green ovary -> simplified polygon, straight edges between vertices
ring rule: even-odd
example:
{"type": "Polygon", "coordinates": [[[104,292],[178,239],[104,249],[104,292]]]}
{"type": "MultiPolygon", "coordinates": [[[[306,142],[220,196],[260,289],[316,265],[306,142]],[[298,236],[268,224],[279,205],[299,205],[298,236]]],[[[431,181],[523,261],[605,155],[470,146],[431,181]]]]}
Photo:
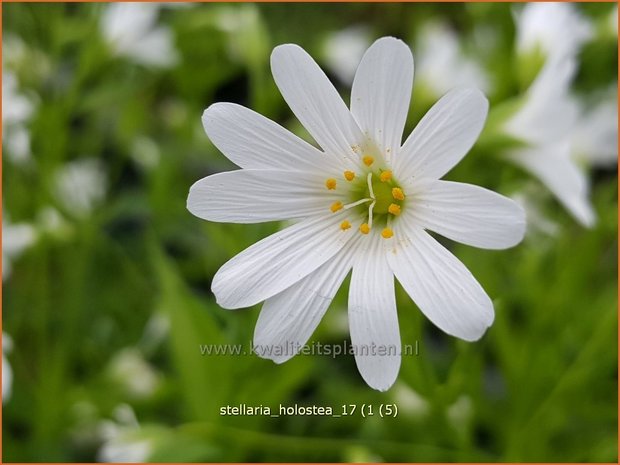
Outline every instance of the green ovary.
{"type": "Polygon", "coordinates": [[[373,175],[371,182],[376,201],[374,208],[374,214],[387,214],[390,205],[397,202],[392,195],[392,188],[397,186],[392,182],[381,182],[378,176],[373,175]]]}
{"type": "MultiPolygon", "coordinates": [[[[389,217],[398,216],[390,212],[390,206],[395,205],[399,207],[398,213],[401,213],[404,206],[404,200],[394,199],[393,192],[394,188],[400,188],[399,184],[393,177],[385,181],[380,180],[381,171],[372,171],[372,176],[370,182],[374,196],[375,204],[373,210],[373,224],[385,226],[389,217]]],[[[356,179],[356,184],[351,191],[350,201],[355,202],[365,198],[372,198],[368,183],[367,174],[360,176],[356,179]]],[[[368,216],[369,209],[371,202],[369,201],[356,207],[356,210],[363,216],[368,216]]]]}

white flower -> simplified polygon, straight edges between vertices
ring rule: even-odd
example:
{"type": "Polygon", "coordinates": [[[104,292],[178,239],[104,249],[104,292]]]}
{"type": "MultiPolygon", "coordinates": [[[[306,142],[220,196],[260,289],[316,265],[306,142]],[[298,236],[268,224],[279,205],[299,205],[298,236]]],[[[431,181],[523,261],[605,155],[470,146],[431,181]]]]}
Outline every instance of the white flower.
{"type": "MultiPolygon", "coordinates": [[[[27,47],[21,37],[10,33],[4,33],[2,37],[2,49],[3,47],[2,61],[3,71],[22,62],[26,59],[28,53],[27,51],[27,47]]],[[[4,75],[3,77],[3,85],[4,83],[4,75]]]]}
{"type": "Polygon", "coordinates": [[[420,34],[420,46],[418,72],[418,78],[437,95],[441,95],[456,87],[476,87],[485,92],[489,91],[491,86],[486,71],[477,63],[463,54],[460,45],[460,41],[454,30],[444,23],[431,22],[425,25],[420,34]]]}
{"type": "Polygon", "coordinates": [[[7,279],[10,275],[12,270],[11,262],[21,255],[23,251],[34,243],[36,239],[36,231],[34,227],[27,223],[19,223],[15,224],[11,223],[9,216],[5,212],[2,223],[2,276],[3,280],[7,279]]]}
{"type": "Polygon", "coordinates": [[[121,404],[115,408],[114,414],[116,421],[105,420],[100,423],[99,427],[101,435],[104,441],[98,452],[98,461],[110,463],[142,463],[147,461],[154,448],[154,440],[140,428],[140,426],[131,407],[125,404],[121,404]]]}
{"type": "Polygon", "coordinates": [[[561,2],[542,2],[538,3],[526,3],[521,12],[515,13],[517,32],[516,30],[517,52],[521,54],[535,53],[539,48],[545,56],[557,58],[561,57],[572,56],[578,52],[583,43],[590,39],[593,34],[592,25],[580,14],[575,5],[561,2]]]}
{"type": "Polygon", "coordinates": [[[539,179],[580,223],[587,227],[594,226],[596,215],[589,199],[589,182],[585,172],[578,166],[586,161],[593,165],[616,158],[617,150],[617,110],[614,105],[603,106],[590,113],[584,112],[582,105],[570,95],[570,85],[577,67],[576,56],[583,43],[592,36],[592,27],[579,13],[573,5],[560,3],[538,3],[526,5],[517,19],[517,47],[520,52],[528,51],[538,46],[543,50],[546,56],[543,66],[526,93],[523,105],[507,122],[504,127],[507,133],[525,142],[528,147],[512,151],[508,154],[509,158],[539,179]]]}
{"type": "Polygon", "coordinates": [[[549,59],[526,93],[524,102],[518,111],[506,122],[504,129],[507,133],[525,142],[528,146],[511,151],[508,155],[509,159],[529,172],[540,180],[578,221],[585,226],[590,227],[595,223],[595,213],[589,201],[589,185],[587,177],[578,166],[573,157],[572,138],[576,131],[579,115],[578,103],[569,94],[569,87],[577,64],[573,58],[549,59]]]}
{"type": "Polygon", "coordinates": [[[101,20],[101,27],[104,37],[117,55],[127,57],[142,65],[165,68],[175,65],[179,58],[174,46],[172,32],[166,27],[157,25],[158,15],[162,4],[152,3],[141,3],[128,2],[107,5],[101,20]]]}
{"type": "Polygon", "coordinates": [[[111,378],[128,394],[132,397],[138,399],[148,398],[152,396],[160,384],[160,377],[158,373],[144,358],[140,351],[134,348],[126,348],[119,351],[112,359],[108,368],[108,372],[111,378]]]}
{"type": "Polygon", "coordinates": [[[105,167],[100,160],[92,158],[86,158],[68,162],[55,173],[55,193],[57,198],[64,206],[68,210],[74,215],[78,217],[83,217],[90,213],[101,201],[105,197],[107,186],[107,180],[105,167]]]}
{"type": "Polygon", "coordinates": [[[242,170],[215,174],[194,183],[188,196],[188,209],[197,216],[212,221],[247,223],[295,219],[299,222],[253,245],[226,263],[213,278],[212,289],[220,305],[231,310],[264,302],[253,340],[261,355],[280,363],[290,359],[312,334],[348,273],[352,269],[349,297],[349,326],[359,371],[370,386],[383,391],[392,386],[400,367],[400,340],[394,288],[394,275],[430,320],[447,333],[471,341],[480,338],[493,319],[493,303],[465,266],[424,230],[431,229],[451,239],[479,247],[500,249],[516,245],[524,235],[524,213],[513,201],[481,187],[438,180],[462,159],[477,139],[487,115],[488,102],[478,90],[458,90],[448,93],[430,110],[401,147],[401,139],[409,105],[413,76],[413,58],[407,45],[391,37],[377,40],[363,56],[353,83],[350,111],[320,68],[304,50],[292,43],[275,47],[270,64],[277,85],[293,112],[323,150],[318,150],[275,123],[244,107],[225,103],[214,104],[202,115],[205,129],[212,142],[242,170]]]}
{"type": "Polygon", "coordinates": [[[2,96],[3,106],[2,117],[3,129],[9,125],[20,125],[28,121],[34,110],[34,105],[27,97],[19,92],[19,85],[17,77],[12,72],[4,71],[2,78],[2,96]]]}
{"type": "Polygon", "coordinates": [[[23,125],[19,125],[8,128],[4,133],[4,141],[6,145],[6,153],[9,159],[14,163],[23,165],[31,160],[31,138],[30,131],[23,125]]]}
{"type": "Polygon", "coordinates": [[[323,48],[326,66],[344,83],[350,85],[353,80],[358,65],[364,53],[371,43],[370,33],[366,27],[358,25],[349,27],[335,33],[330,34],[325,41],[323,48]]]}
{"type": "Polygon", "coordinates": [[[146,462],[153,449],[152,441],[147,438],[142,438],[139,432],[131,431],[124,431],[108,441],[102,446],[99,452],[98,459],[100,462],[111,463],[142,463],[146,462]]]}
{"type": "Polygon", "coordinates": [[[12,340],[9,335],[4,332],[2,334],[2,403],[6,402],[10,399],[12,390],[13,376],[13,372],[10,363],[8,362],[7,355],[12,349],[12,340]]]}
{"type": "Polygon", "coordinates": [[[16,75],[8,71],[4,71],[2,85],[2,100],[3,104],[2,119],[3,142],[7,150],[6,152],[12,161],[16,163],[23,163],[31,159],[30,146],[30,133],[26,126],[34,112],[35,106],[31,99],[19,92],[19,83],[16,75]]]}

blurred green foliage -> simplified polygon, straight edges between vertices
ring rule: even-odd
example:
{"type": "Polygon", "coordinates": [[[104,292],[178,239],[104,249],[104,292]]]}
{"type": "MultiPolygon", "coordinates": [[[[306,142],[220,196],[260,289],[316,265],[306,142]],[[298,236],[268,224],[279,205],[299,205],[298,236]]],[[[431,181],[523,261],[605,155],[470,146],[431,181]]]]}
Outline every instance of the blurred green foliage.
{"type": "MultiPolygon", "coordinates": [[[[20,88],[37,103],[30,124],[33,159],[24,165],[3,161],[3,202],[13,221],[39,224],[43,208],[58,210],[64,225],[61,230],[40,227],[38,240],[14,263],[12,275],[3,283],[3,327],[15,344],[8,356],[15,375],[11,399],[3,406],[3,461],[93,461],[105,439],[101,425],[115,421],[119,405],[130,405],[140,425],[130,435],[150,440],[152,461],[504,461],[617,462],[617,179],[615,171],[595,171],[592,198],[600,220],[593,230],[582,229],[546,195],[540,199],[541,210],[559,226],[557,236],[533,235],[513,250],[494,252],[448,243],[496,302],[496,321],[482,340],[471,345],[443,334],[429,324],[399,286],[397,295],[403,344],[420,341],[420,355],[404,358],[397,386],[386,393],[374,392],[361,380],[352,357],[299,356],[281,366],[254,356],[200,356],[200,343],[249,344],[259,308],[232,312],[219,309],[209,289],[212,276],[223,263],[249,245],[280,228],[277,224],[249,225],[212,224],[189,215],[184,205],[190,184],[203,176],[235,167],[207,139],[199,122],[203,110],[216,100],[241,103],[297,131],[298,126],[271,79],[268,58],[273,45],[297,42],[321,62],[326,35],[354,24],[365,24],[373,37],[396,35],[416,47],[416,32],[427,20],[444,19],[460,33],[466,46],[476,52],[471,37],[481,25],[496,30],[496,41],[483,62],[498,84],[491,97],[492,107],[523,89],[513,52],[514,28],[509,4],[205,4],[187,8],[161,8],[160,23],[170,26],[180,61],[169,69],[150,68],[112,54],[99,29],[104,4],[7,4],[3,6],[3,39],[19,37],[25,57],[7,65],[19,77],[20,88]],[[77,216],[54,195],[54,174],[68,162],[94,156],[104,164],[107,181],[106,197],[88,215],[77,216]],[[399,417],[222,417],[218,408],[242,403],[268,406],[291,405],[398,404],[399,417]],[[144,376],[139,372],[114,377],[114,361],[125,348],[136,349],[158,381],[150,395],[133,395],[124,378],[144,376]],[[247,17],[238,28],[222,27],[222,16],[247,17]],[[157,321],[170,325],[160,341],[149,329],[157,321]]],[[[481,144],[448,177],[510,194],[529,178],[499,158],[494,145],[481,144]]],[[[585,92],[609,85],[617,79],[616,37],[598,39],[584,49],[576,89],[585,92]]],[[[339,293],[312,340],[341,344],[349,335],[342,322],[346,311],[346,286],[339,293]]],[[[406,130],[410,130],[434,100],[416,90],[406,130]]],[[[583,12],[597,22],[610,13],[612,5],[586,5],[583,12]]],[[[350,89],[335,81],[345,99],[350,89]]]]}

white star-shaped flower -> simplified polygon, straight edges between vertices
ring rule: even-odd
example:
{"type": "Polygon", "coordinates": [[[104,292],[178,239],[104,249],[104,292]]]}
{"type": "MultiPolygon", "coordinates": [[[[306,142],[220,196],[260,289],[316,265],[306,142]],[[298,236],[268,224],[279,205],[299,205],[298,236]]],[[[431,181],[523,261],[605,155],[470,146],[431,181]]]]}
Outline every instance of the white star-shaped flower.
{"type": "Polygon", "coordinates": [[[516,19],[517,33],[516,49],[519,54],[540,47],[544,52],[543,65],[524,95],[522,104],[503,126],[504,132],[524,142],[526,147],[511,150],[508,154],[509,158],[541,181],[578,222],[587,228],[596,224],[596,213],[590,201],[590,184],[586,173],[581,165],[610,163],[617,157],[617,108],[610,101],[607,107],[603,106],[590,113],[571,95],[570,88],[578,66],[578,54],[583,44],[591,38],[593,32],[590,22],[582,16],[574,5],[557,3],[539,3],[526,5],[516,19]]]}
{"type": "Polygon", "coordinates": [[[514,246],[523,238],[525,223],[523,210],[512,200],[477,186],[438,180],[464,157],[479,136],[487,114],[488,102],[479,90],[455,90],[445,95],[426,115],[401,146],[413,81],[413,56],[403,41],[384,37],[375,42],[363,56],[353,82],[350,111],[323,72],[302,48],[289,44],[275,47],[271,59],[273,76],[286,102],[323,150],[316,149],[277,124],[244,107],[227,103],[213,104],[203,114],[204,129],[214,144],[242,170],[216,174],[197,181],[190,190],[187,208],[198,217],[212,221],[250,223],[295,219],[297,223],[256,243],[223,265],[214,278],[211,287],[221,307],[232,309],[247,307],[264,301],[253,340],[261,355],[282,364],[308,341],[348,273],[352,270],[349,294],[349,326],[358,369],[370,387],[386,391],[395,381],[400,365],[400,340],[394,285],[395,276],[422,311],[436,325],[449,334],[471,341],[479,339],[494,319],[493,305],[488,295],[463,264],[424,230],[431,230],[456,241],[483,248],[500,249],[514,246]]]}

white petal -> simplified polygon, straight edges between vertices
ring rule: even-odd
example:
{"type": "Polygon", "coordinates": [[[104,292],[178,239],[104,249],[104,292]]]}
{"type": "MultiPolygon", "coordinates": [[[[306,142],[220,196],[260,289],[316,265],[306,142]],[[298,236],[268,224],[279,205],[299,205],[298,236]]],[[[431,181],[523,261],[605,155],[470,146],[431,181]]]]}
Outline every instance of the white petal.
{"type": "Polygon", "coordinates": [[[428,234],[413,224],[410,219],[404,217],[394,227],[394,238],[399,240],[392,243],[387,251],[388,262],[396,277],[406,291],[429,320],[448,334],[470,341],[479,339],[494,320],[493,305],[489,297],[467,268],[453,255],[428,234]]]}
{"type": "Polygon", "coordinates": [[[205,110],[202,119],[205,130],[210,139],[219,150],[234,163],[243,168],[296,170],[301,171],[323,171],[327,169],[339,171],[341,167],[337,158],[332,157],[318,150],[278,124],[251,110],[242,106],[230,103],[216,103],[205,110]]]}
{"type": "Polygon", "coordinates": [[[356,73],[352,88],[351,101],[351,111],[362,131],[369,135],[389,161],[391,154],[399,149],[402,141],[402,135],[410,102],[414,70],[413,57],[408,46],[400,40],[390,37],[386,37],[378,40],[367,50],[361,61],[356,73]]]}
{"type": "Polygon", "coordinates": [[[405,142],[398,156],[394,160],[395,171],[399,172],[402,179],[411,178],[417,179],[424,178],[430,178],[437,179],[443,176],[461,160],[471,148],[477,139],[483,127],[488,111],[488,102],[483,93],[476,89],[458,89],[449,92],[440,99],[426,114],[405,142]]]}
{"type": "Polygon", "coordinates": [[[319,268],[289,288],[265,301],[256,325],[253,342],[256,353],[261,357],[270,359],[277,363],[283,363],[297,354],[306,343],[320,322],[339,288],[351,268],[356,244],[359,239],[358,235],[339,252],[319,268]]]}
{"type": "Polygon", "coordinates": [[[354,232],[353,228],[343,232],[338,226],[345,217],[345,213],[333,214],[327,216],[309,218],[274,234],[256,243],[234,257],[222,266],[213,278],[212,290],[220,307],[231,309],[251,306],[277,294],[303,278],[334,256],[344,245],[354,232]]]}
{"type": "Polygon", "coordinates": [[[268,170],[243,170],[220,173],[206,177],[198,181],[191,187],[187,201],[187,209],[197,217],[211,221],[241,223],[253,223],[300,218],[314,215],[330,213],[330,205],[337,200],[336,191],[328,191],[325,187],[325,177],[299,172],[268,170]]]}
{"type": "Polygon", "coordinates": [[[509,158],[538,178],[582,225],[590,227],[596,223],[596,215],[588,198],[589,194],[589,187],[587,177],[576,165],[569,155],[570,147],[568,142],[561,142],[556,144],[534,149],[523,149],[509,153],[509,158]]]}
{"type": "Polygon", "coordinates": [[[374,234],[366,237],[353,268],[349,296],[349,318],[351,341],[355,351],[355,360],[362,377],[373,388],[382,391],[389,389],[395,381],[399,371],[401,359],[401,345],[396,305],[393,274],[388,265],[379,236],[374,234]]]}
{"type": "Polygon", "coordinates": [[[347,164],[357,163],[358,156],[353,149],[363,142],[364,138],[352,115],[327,77],[314,61],[301,47],[291,44],[277,46],[273,51],[271,57],[271,66],[274,79],[281,93],[295,115],[325,152],[337,157],[347,164]]]}
{"type": "Polygon", "coordinates": [[[570,98],[569,93],[570,84],[577,68],[577,61],[573,58],[548,60],[527,91],[524,103],[514,115],[505,124],[504,128],[510,134],[532,144],[540,144],[553,143],[559,139],[565,137],[573,131],[577,123],[579,109],[575,100],[570,98]]]}
{"type": "Polygon", "coordinates": [[[423,228],[432,230],[450,239],[473,246],[490,249],[501,249],[514,246],[522,240],[525,232],[525,214],[522,208],[513,200],[478,186],[446,181],[426,181],[419,191],[408,196],[411,207],[414,222],[423,228]]]}

